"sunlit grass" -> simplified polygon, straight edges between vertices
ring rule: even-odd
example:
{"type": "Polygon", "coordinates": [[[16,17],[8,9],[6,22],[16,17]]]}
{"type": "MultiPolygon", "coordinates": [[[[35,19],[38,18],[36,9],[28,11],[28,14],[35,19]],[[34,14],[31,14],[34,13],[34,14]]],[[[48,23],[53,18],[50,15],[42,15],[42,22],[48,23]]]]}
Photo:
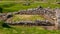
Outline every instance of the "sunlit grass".
{"type": "Polygon", "coordinates": [[[14,22],[21,21],[31,21],[40,20],[44,20],[46,19],[39,15],[15,15],[10,19],[9,20],[14,22]]]}
{"type": "Polygon", "coordinates": [[[39,6],[43,6],[41,7],[45,8],[49,7],[53,9],[58,7],[59,9],[60,7],[60,5],[59,4],[49,3],[51,2],[47,3],[35,2],[30,2],[30,5],[29,6],[23,5],[25,2],[0,2],[0,7],[3,7],[3,12],[12,12],[20,10],[26,10],[32,8],[37,8],[39,6]]]}
{"type": "Polygon", "coordinates": [[[27,26],[12,26],[12,28],[0,28],[0,34],[60,34],[60,30],[44,30],[46,29],[39,27],[41,26],[29,26],[31,27],[27,26]]]}

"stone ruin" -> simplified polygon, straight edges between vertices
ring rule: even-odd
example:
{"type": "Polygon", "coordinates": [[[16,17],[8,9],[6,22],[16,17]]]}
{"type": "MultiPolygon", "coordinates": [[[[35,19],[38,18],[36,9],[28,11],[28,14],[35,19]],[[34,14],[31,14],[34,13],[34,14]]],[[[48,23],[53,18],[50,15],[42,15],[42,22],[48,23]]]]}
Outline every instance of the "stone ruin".
{"type": "MultiPolygon", "coordinates": [[[[47,25],[48,26],[48,24],[50,24],[50,26],[52,26],[52,29],[58,29],[58,27],[60,28],[60,26],[58,26],[58,23],[60,25],[58,21],[59,21],[58,17],[56,17],[60,15],[58,11],[60,11],[60,9],[50,9],[50,8],[42,8],[42,7],[34,8],[34,9],[20,10],[16,12],[12,12],[12,13],[0,14],[0,18],[1,18],[1,20],[3,20],[6,21],[8,19],[14,16],[13,15],[20,14],[20,15],[26,14],[26,15],[42,15],[44,18],[46,18],[46,20],[45,21],[39,21],[39,20],[36,22],[35,20],[34,23],[32,23],[32,21],[27,22],[27,21],[24,22],[24,21],[22,22],[21,21],[19,23],[10,23],[8,22],[8,24],[10,24],[10,25],[24,24],[25,25],[27,24],[27,25],[30,24],[31,25],[31,24],[34,24],[35,25],[38,24],[38,25],[42,25],[43,24],[43,25],[47,25]],[[46,20],[48,20],[48,22],[46,22],[46,20]],[[53,26],[51,24],[53,24],[53,26]],[[49,23],[47,24],[47,23],[49,23]]],[[[49,28],[49,27],[48,27],[49,28]]],[[[50,28],[51,28],[51,27],[50,28]]]]}

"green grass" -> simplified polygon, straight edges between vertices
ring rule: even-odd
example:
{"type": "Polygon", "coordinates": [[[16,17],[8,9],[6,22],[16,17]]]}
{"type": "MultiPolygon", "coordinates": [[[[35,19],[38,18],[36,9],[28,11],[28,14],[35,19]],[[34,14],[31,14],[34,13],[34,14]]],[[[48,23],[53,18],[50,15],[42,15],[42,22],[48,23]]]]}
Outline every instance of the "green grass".
{"type": "Polygon", "coordinates": [[[12,22],[23,21],[31,21],[40,20],[44,20],[46,19],[39,15],[15,15],[10,19],[7,20],[10,21],[14,21],[12,22]]]}
{"type": "MultiPolygon", "coordinates": [[[[1,0],[4,1],[25,1],[23,0],[1,0]]],[[[60,0],[47,0],[45,1],[49,2],[53,1],[52,2],[56,1],[60,1],[60,0]]],[[[35,1],[42,1],[40,0],[34,0],[35,1]]],[[[28,0],[24,0],[26,1],[28,0]]],[[[31,0],[29,0],[31,1],[33,1],[31,0]]]]}
{"type": "MultiPolygon", "coordinates": [[[[12,28],[4,28],[4,27],[0,27],[0,34],[60,34],[60,30],[46,30],[44,28],[42,28],[40,26],[31,26],[30,28],[29,26],[12,26],[12,28]]],[[[0,2],[0,7],[2,7],[3,8],[3,12],[14,12],[14,11],[18,11],[18,10],[25,10],[30,8],[36,8],[37,6],[42,6],[43,8],[50,7],[50,8],[56,8],[56,7],[59,7],[60,8],[60,5],[57,4],[53,4],[53,1],[55,2],[54,0],[48,0],[49,3],[40,3],[41,2],[31,3],[31,5],[28,6],[24,6],[23,3],[19,2],[18,3],[15,3],[15,2],[0,2]]],[[[39,19],[39,20],[44,20],[44,18],[42,18],[41,16],[32,16],[30,18],[25,18],[23,17],[23,19],[21,19],[22,17],[20,16],[19,18],[16,14],[16,17],[14,16],[12,20],[14,20],[14,21],[19,21],[19,20],[32,20],[32,21],[37,19],[39,19]]],[[[4,1],[4,0],[3,0],[4,1]]],[[[6,0],[5,1],[6,1],[6,0]]],[[[59,1],[60,1],[60,0],[59,1]]]]}
{"type": "Polygon", "coordinates": [[[60,34],[60,30],[46,30],[42,28],[39,26],[29,26],[31,27],[27,26],[11,26],[14,28],[0,28],[0,34],[60,34]]]}
{"type": "Polygon", "coordinates": [[[53,9],[58,7],[59,9],[60,7],[60,5],[59,4],[49,3],[51,2],[47,3],[35,2],[30,3],[30,5],[28,6],[22,5],[26,2],[0,2],[0,7],[4,8],[3,9],[3,12],[12,12],[20,10],[24,10],[32,8],[37,8],[35,7],[42,6],[44,8],[45,8],[49,7],[53,9]]]}

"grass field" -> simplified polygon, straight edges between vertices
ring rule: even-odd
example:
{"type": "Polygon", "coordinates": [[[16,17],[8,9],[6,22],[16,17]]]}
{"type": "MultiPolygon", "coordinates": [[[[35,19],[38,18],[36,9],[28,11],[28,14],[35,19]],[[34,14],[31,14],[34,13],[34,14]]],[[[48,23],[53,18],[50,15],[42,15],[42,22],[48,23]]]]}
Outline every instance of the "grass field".
{"type": "MultiPolygon", "coordinates": [[[[44,0],[44,1],[49,2],[53,2],[60,1],[60,0],[44,0]]],[[[28,1],[26,0],[1,0],[4,1],[28,1]]],[[[30,1],[41,1],[43,0],[27,0],[30,1]]]]}
{"type": "MultiPolygon", "coordinates": [[[[20,0],[17,0],[17,2],[8,2],[8,1],[11,1],[11,0],[2,0],[2,1],[0,1],[0,7],[2,7],[3,8],[3,12],[5,13],[5,12],[14,12],[19,10],[26,10],[31,8],[35,8],[39,6],[42,6],[43,8],[46,8],[49,7],[53,9],[57,8],[57,7],[60,8],[60,4],[56,4],[56,1],[55,0],[48,0],[46,2],[30,2],[30,5],[29,6],[24,5],[24,3],[26,3],[26,2],[18,2],[18,1],[20,1],[20,0]],[[7,1],[7,2],[4,2],[7,1]],[[45,3],[48,2],[48,3],[45,3]]],[[[41,26],[11,26],[12,28],[4,28],[4,27],[0,27],[0,34],[60,34],[60,30],[46,30],[44,28],[41,28],[41,26]]],[[[33,16],[32,15],[16,15],[14,17],[12,17],[12,19],[13,21],[19,21],[19,20],[31,20],[33,21],[39,19],[39,20],[44,20],[45,18],[42,17],[37,15],[37,16],[36,15],[33,16]]],[[[57,0],[58,2],[60,2],[60,0],[57,0]]],[[[13,0],[14,1],[14,0],[13,0]]],[[[1,24],[1,23],[0,24],[1,24]]],[[[0,25],[1,26],[1,25],[0,25]]]]}
{"type": "Polygon", "coordinates": [[[35,8],[39,6],[42,6],[44,8],[50,7],[50,8],[54,9],[58,7],[59,8],[60,8],[60,4],[50,3],[52,2],[47,3],[41,2],[30,2],[30,5],[29,6],[23,5],[27,2],[0,2],[0,7],[4,8],[3,9],[3,12],[12,12],[20,10],[26,10],[31,8],[35,8]]]}
{"type": "Polygon", "coordinates": [[[60,34],[60,30],[46,30],[42,28],[39,26],[29,26],[31,27],[27,26],[11,26],[14,28],[0,28],[0,34],[60,34]]]}

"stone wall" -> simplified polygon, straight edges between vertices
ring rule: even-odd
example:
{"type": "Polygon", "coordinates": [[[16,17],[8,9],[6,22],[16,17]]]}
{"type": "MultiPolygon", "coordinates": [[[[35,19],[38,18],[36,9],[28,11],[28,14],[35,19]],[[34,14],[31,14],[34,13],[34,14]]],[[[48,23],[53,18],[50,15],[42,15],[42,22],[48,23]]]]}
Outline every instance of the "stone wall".
{"type": "Polygon", "coordinates": [[[12,23],[8,23],[6,24],[15,25],[28,25],[33,26],[31,25],[38,26],[54,26],[55,24],[48,21],[43,21],[38,20],[34,21],[21,21],[12,23]]]}
{"type": "MultiPolygon", "coordinates": [[[[33,9],[21,10],[15,12],[3,14],[2,15],[3,16],[7,17],[5,18],[8,19],[8,16],[12,17],[12,15],[19,14],[24,15],[22,14],[31,15],[45,15],[50,17],[48,18],[54,18],[55,16],[55,11],[51,10],[53,9],[45,8],[35,8],[33,9]]],[[[1,16],[1,15],[0,15],[0,16],[1,16]]]]}
{"type": "MultiPolygon", "coordinates": [[[[57,21],[56,18],[56,11],[58,10],[54,9],[53,10],[49,8],[43,8],[39,7],[37,8],[31,9],[23,10],[15,12],[3,14],[0,14],[1,19],[5,20],[5,21],[10,18],[14,16],[13,15],[19,14],[22,15],[24,14],[29,15],[41,15],[47,19],[50,23],[55,23],[56,26],[55,20],[56,21],[57,21]]],[[[46,22],[43,21],[43,23],[46,23],[46,22]]],[[[40,22],[38,22],[38,23],[42,23],[40,22]]],[[[24,23],[24,22],[23,21],[23,23],[24,23]]],[[[46,24],[46,25],[47,25],[48,24],[46,24]]],[[[57,27],[58,27],[58,26],[57,25],[57,27]]],[[[36,22],[36,23],[37,23],[37,22],[36,22]]]]}

